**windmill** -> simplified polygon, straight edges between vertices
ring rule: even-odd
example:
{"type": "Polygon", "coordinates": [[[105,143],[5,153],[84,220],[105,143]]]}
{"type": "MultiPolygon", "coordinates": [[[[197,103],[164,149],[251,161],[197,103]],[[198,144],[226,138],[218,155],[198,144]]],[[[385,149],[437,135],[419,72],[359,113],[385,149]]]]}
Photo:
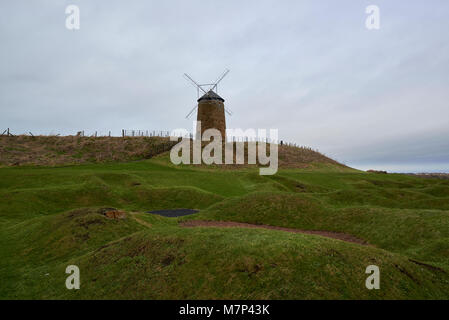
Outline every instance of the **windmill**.
{"type": "Polygon", "coordinates": [[[229,72],[228,68],[221,74],[215,82],[204,84],[199,84],[186,73],[184,73],[184,78],[188,80],[197,90],[197,100],[198,104],[186,115],[187,120],[193,114],[196,109],[198,109],[197,120],[201,122],[201,134],[206,130],[212,128],[219,130],[224,138],[226,137],[226,129],[225,112],[232,117],[232,112],[224,106],[224,99],[218,95],[218,85],[229,72]]]}
{"type": "MultiPolygon", "coordinates": [[[[214,94],[215,92],[218,96],[218,85],[223,79],[230,71],[231,70],[227,69],[221,75],[214,83],[204,84],[199,84],[194,80],[186,73],[184,73],[184,78],[190,82],[197,90],[197,98],[199,101],[200,97],[200,92],[204,93],[205,95],[209,93],[211,90],[214,94]],[[208,87],[206,92],[205,88],[203,87],[208,87]]],[[[191,110],[188,114],[187,113],[186,119],[188,119],[198,107],[196,104],[191,110]]],[[[232,111],[225,107],[225,111],[228,115],[232,116],[232,111]]]]}

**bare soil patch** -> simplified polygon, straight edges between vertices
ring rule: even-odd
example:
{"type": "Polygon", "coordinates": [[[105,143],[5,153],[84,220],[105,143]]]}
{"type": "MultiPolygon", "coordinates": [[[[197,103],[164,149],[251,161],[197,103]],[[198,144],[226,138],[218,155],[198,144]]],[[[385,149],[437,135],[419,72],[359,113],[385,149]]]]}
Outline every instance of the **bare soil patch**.
{"type": "Polygon", "coordinates": [[[126,217],[126,213],[123,211],[118,210],[114,208],[102,208],[98,210],[100,211],[99,212],[105,216],[111,219],[125,219],[126,217]]]}
{"type": "Polygon", "coordinates": [[[259,225],[227,221],[210,221],[193,220],[189,221],[184,221],[179,223],[183,227],[218,227],[225,228],[229,227],[248,228],[253,228],[275,230],[296,233],[308,234],[317,235],[329,238],[337,239],[343,241],[352,243],[356,243],[362,245],[370,245],[364,240],[348,234],[336,232],[326,231],[310,230],[306,230],[291,228],[280,227],[267,225],[259,225]]]}

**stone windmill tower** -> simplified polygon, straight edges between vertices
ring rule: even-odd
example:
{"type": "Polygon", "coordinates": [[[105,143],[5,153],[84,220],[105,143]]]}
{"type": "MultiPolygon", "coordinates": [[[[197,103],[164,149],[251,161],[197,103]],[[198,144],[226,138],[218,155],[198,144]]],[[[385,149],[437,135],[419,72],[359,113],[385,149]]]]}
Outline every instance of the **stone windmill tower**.
{"type": "Polygon", "coordinates": [[[205,130],[213,128],[219,130],[221,134],[224,142],[226,138],[226,125],[225,112],[232,116],[232,112],[224,106],[224,99],[218,95],[218,83],[230,72],[227,69],[214,83],[208,84],[199,84],[192,79],[187,73],[183,75],[187,79],[196,87],[198,96],[198,105],[193,108],[185,118],[189,118],[197,108],[198,109],[197,116],[197,121],[201,121],[201,136],[205,130]],[[200,91],[203,94],[200,98],[200,91]]]}

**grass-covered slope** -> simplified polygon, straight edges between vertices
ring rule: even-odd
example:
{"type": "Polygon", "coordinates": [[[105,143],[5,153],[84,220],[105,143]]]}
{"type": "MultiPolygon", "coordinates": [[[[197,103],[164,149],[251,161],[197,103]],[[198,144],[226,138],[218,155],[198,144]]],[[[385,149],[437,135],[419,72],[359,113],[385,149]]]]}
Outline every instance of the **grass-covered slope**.
{"type": "Polygon", "coordinates": [[[319,237],[281,232],[240,229],[221,230],[216,228],[180,228],[175,221],[141,214],[136,217],[129,213],[125,219],[116,220],[107,218],[95,209],[83,209],[47,217],[40,217],[9,229],[10,256],[3,257],[10,263],[2,266],[2,272],[8,272],[9,278],[2,287],[1,296],[7,298],[133,299],[344,299],[356,298],[363,299],[383,298],[387,299],[440,298],[448,296],[440,282],[445,279],[441,272],[432,271],[410,262],[406,257],[375,248],[319,237]],[[372,263],[378,265],[382,271],[382,290],[369,291],[365,287],[365,268],[372,263]],[[70,291],[65,288],[65,267],[74,264],[80,268],[82,288],[78,291],[70,291]],[[146,222],[146,227],[138,223],[136,219],[146,222]]]}
{"type": "Polygon", "coordinates": [[[179,299],[188,298],[319,299],[378,299],[449,298],[449,185],[447,180],[423,179],[411,176],[367,174],[320,164],[302,169],[281,169],[276,176],[259,176],[256,167],[237,170],[224,170],[183,166],[175,167],[165,161],[163,157],[140,162],[95,164],[60,167],[0,167],[0,298],[98,298],[179,299]],[[371,245],[365,246],[322,237],[271,230],[232,228],[184,228],[177,223],[185,219],[233,221],[303,229],[343,232],[365,240],[371,245]],[[198,214],[178,219],[169,219],[142,213],[150,209],[194,208],[202,210],[198,214]],[[81,272],[81,290],[71,292],[65,288],[65,268],[70,264],[79,265],[81,272]],[[381,290],[367,290],[365,286],[365,268],[373,263],[381,268],[381,290]],[[100,207],[114,207],[128,212],[125,219],[111,219],[101,213],[100,207]]]}
{"type": "Polygon", "coordinates": [[[48,166],[87,163],[92,163],[118,161],[127,161],[147,159],[171,149],[170,148],[177,142],[171,142],[169,138],[155,137],[95,137],[73,136],[30,136],[20,135],[18,136],[0,136],[0,165],[8,166],[29,165],[44,165],[48,166]]]}
{"type": "Polygon", "coordinates": [[[46,288],[45,280],[55,275],[51,271],[51,266],[83,255],[110,242],[138,231],[142,227],[133,219],[110,219],[101,214],[96,210],[78,209],[73,211],[56,215],[39,217],[26,220],[22,222],[7,226],[2,226],[1,240],[2,244],[1,248],[0,273],[2,277],[2,285],[0,289],[0,298],[46,298],[47,290],[51,291],[55,288],[46,288]]]}
{"type": "MultiPolygon", "coordinates": [[[[169,164],[169,156],[164,153],[172,148],[177,142],[167,137],[94,137],[72,136],[30,136],[21,135],[17,136],[0,136],[0,166],[22,166],[30,165],[49,166],[88,163],[120,162],[142,160],[160,156],[164,164],[169,164]]],[[[334,170],[348,170],[349,168],[337,162],[310,148],[282,145],[278,145],[279,167],[286,168],[315,168],[319,167],[334,170]]],[[[233,146],[236,150],[238,144],[242,146],[247,156],[248,143],[234,142],[233,146]]],[[[239,169],[243,166],[219,166],[230,169],[239,169]]]]}
{"type": "Polygon", "coordinates": [[[406,253],[412,258],[418,259],[449,269],[449,211],[431,210],[400,209],[369,207],[332,208],[311,195],[280,193],[268,193],[262,192],[223,201],[198,214],[183,218],[183,220],[211,220],[230,221],[277,226],[309,230],[323,230],[350,234],[378,247],[399,253],[406,253]]]}

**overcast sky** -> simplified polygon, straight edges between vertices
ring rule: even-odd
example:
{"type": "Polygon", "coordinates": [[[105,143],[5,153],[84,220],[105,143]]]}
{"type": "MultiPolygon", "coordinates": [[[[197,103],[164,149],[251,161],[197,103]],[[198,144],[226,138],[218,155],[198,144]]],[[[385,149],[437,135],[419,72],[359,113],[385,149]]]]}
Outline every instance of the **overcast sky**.
{"type": "Polygon", "coordinates": [[[166,130],[192,127],[192,121],[184,118],[196,102],[196,90],[181,77],[185,71],[202,84],[214,80],[228,67],[231,71],[218,88],[233,116],[226,119],[228,128],[278,128],[281,139],[312,147],[346,164],[364,169],[375,168],[396,171],[449,171],[449,1],[378,0],[238,1],[181,1],[41,0],[37,1],[1,0],[0,8],[0,132],[8,127],[15,133],[47,134],[52,133],[73,134],[81,130],[120,133],[121,129],[166,130]],[[80,31],[66,30],[65,7],[74,3],[80,7],[80,31]],[[365,26],[367,5],[377,5],[380,9],[380,30],[368,30],[365,26]]]}

